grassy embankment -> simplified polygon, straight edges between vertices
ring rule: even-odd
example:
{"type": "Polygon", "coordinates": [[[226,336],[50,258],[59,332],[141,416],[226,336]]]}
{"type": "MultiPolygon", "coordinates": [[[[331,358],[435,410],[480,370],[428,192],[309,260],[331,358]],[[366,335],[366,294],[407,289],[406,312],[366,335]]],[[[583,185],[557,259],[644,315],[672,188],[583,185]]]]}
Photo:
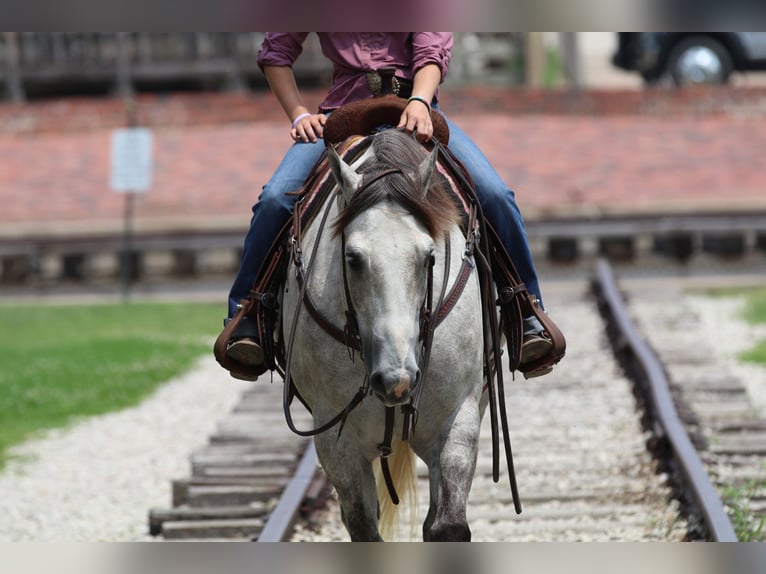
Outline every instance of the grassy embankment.
{"type": "Polygon", "coordinates": [[[221,327],[222,305],[191,304],[132,303],[124,304],[41,306],[0,306],[0,456],[0,468],[7,459],[8,448],[32,436],[38,431],[66,426],[79,417],[96,415],[133,406],[152,393],[160,384],[190,368],[196,358],[211,351],[211,341],[221,327]]]}
{"type": "MultiPolygon", "coordinates": [[[[742,542],[761,542],[766,541],[766,518],[754,515],[750,508],[750,500],[755,496],[766,491],[766,480],[751,480],[741,484],[733,484],[724,489],[722,496],[728,507],[731,520],[738,538],[742,542]]],[[[714,294],[723,296],[744,295],[746,299],[743,311],[743,317],[748,323],[761,325],[766,324],[766,288],[732,292],[728,290],[714,294]]],[[[766,339],[753,342],[753,346],[741,354],[742,360],[766,367],[766,339]]]]}

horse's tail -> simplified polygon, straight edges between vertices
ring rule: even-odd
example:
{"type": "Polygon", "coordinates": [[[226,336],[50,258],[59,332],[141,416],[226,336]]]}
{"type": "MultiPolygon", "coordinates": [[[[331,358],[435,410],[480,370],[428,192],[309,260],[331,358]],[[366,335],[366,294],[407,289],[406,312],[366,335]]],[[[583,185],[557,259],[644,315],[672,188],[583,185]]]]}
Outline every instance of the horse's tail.
{"type": "Polygon", "coordinates": [[[392,453],[388,460],[392,480],[400,501],[400,505],[394,505],[382,476],[381,468],[379,463],[375,465],[378,498],[380,507],[380,515],[379,530],[384,540],[393,540],[402,527],[402,519],[400,510],[406,507],[409,513],[408,537],[410,541],[419,539],[418,527],[420,523],[417,490],[416,459],[414,451],[410,448],[409,443],[394,439],[392,446],[392,453]]]}

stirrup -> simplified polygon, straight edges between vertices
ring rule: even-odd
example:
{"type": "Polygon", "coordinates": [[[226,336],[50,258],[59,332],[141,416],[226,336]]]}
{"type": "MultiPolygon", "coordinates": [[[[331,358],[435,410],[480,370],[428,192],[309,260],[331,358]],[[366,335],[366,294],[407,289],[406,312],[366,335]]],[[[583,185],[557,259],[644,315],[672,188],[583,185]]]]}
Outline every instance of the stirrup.
{"type": "Polygon", "coordinates": [[[521,353],[521,360],[520,367],[533,362],[538,361],[553,351],[553,344],[548,338],[541,334],[537,334],[524,336],[521,353]]]}
{"type": "Polygon", "coordinates": [[[525,379],[530,379],[540,377],[548,374],[552,372],[554,365],[550,363],[550,365],[540,367],[536,369],[531,370],[527,372],[522,372],[525,379]]]}
{"type": "Polygon", "coordinates": [[[537,297],[532,296],[529,301],[531,314],[524,318],[522,350],[522,362],[517,369],[524,374],[526,379],[539,377],[550,373],[555,365],[564,357],[566,349],[566,340],[558,327],[542,308],[537,297]]]}
{"type": "Polygon", "coordinates": [[[262,347],[255,339],[247,337],[233,340],[227,345],[226,355],[232,360],[247,367],[258,367],[264,364],[264,355],[262,347]]]}

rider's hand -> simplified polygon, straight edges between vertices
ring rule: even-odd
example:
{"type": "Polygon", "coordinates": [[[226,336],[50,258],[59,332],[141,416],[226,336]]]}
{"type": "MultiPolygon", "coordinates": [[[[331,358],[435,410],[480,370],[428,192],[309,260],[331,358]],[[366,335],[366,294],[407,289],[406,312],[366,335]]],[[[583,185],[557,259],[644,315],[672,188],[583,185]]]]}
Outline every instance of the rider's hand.
{"type": "Polygon", "coordinates": [[[326,114],[311,114],[299,119],[291,129],[290,134],[293,140],[297,142],[300,141],[306,143],[310,142],[315,143],[317,139],[322,137],[323,133],[323,128],[327,119],[326,114]]]}
{"type": "Polygon", "coordinates": [[[405,108],[400,118],[397,128],[403,128],[411,134],[415,130],[417,139],[424,142],[429,140],[433,134],[433,126],[431,118],[431,108],[423,102],[418,100],[411,100],[405,108]]]}

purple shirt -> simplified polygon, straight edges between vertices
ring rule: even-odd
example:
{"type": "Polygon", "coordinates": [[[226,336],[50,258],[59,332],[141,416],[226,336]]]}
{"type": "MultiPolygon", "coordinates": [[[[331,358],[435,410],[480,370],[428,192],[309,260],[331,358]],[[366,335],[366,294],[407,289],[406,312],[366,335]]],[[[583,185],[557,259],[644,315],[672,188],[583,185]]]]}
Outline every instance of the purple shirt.
{"type": "MultiPolygon", "coordinates": [[[[371,97],[372,93],[368,85],[365,74],[385,66],[393,66],[397,69],[396,76],[410,80],[418,70],[427,64],[436,64],[441,68],[442,82],[447,73],[453,44],[453,33],[441,32],[381,33],[377,32],[357,33],[335,32],[318,32],[322,52],[333,64],[333,85],[319,107],[321,112],[330,111],[345,103],[371,97]]],[[[267,32],[256,61],[262,70],[264,66],[292,66],[302,51],[304,41],[309,33],[267,32]]]]}

